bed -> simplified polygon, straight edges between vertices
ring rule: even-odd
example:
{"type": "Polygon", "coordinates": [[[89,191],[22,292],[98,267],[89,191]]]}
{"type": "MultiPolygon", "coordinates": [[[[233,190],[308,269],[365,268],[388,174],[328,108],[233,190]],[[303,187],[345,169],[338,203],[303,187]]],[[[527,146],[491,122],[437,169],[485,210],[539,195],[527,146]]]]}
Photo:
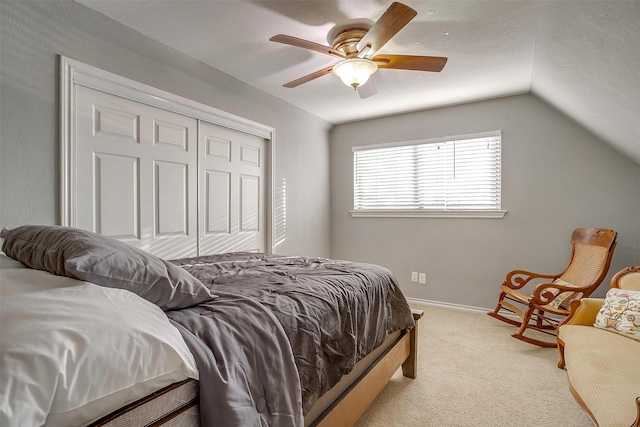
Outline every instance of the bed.
{"type": "Polygon", "coordinates": [[[411,311],[392,274],[380,266],[325,259],[246,252],[237,252],[167,261],[112,238],[76,228],[52,226],[24,226],[2,232],[4,255],[0,256],[1,306],[0,425],[92,425],[109,426],[154,425],[255,426],[352,425],[400,366],[406,376],[416,377],[416,320],[422,313],[411,311]]]}

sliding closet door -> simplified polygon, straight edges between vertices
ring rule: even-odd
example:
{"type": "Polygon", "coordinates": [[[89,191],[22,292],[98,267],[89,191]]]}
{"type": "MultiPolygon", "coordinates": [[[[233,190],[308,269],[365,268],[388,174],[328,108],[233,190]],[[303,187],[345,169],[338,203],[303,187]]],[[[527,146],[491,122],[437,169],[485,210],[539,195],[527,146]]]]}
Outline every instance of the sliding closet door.
{"type": "Polygon", "coordinates": [[[75,188],[76,208],[75,216],[77,227],[120,239],[164,258],[177,258],[197,255],[197,120],[82,86],[76,86],[76,166],[75,188]]]}
{"type": "Polygon", "coordinates": [[[200,255],[237,251],[266,251],[265,203],[266,199],[266,144],[265,139],[205,122],[200,122],[199,134],[200,164],[200,255]]]}

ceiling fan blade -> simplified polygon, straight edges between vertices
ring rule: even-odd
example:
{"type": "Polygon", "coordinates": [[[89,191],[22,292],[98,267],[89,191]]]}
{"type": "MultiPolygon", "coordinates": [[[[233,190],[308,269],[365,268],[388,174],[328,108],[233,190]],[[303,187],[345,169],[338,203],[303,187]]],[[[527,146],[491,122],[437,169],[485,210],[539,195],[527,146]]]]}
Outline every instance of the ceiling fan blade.
{"type": "Polygon", "coordinates": [[[361,99],[365,99],[374,95],[378,92],[377,91],[372,78],[370,77],[368,81],[363,85],[356,88],[356,90],[358,93],[361,99]]]}
{"type": "Polygon", "coordinates": [[[283,85],[283,87],[292,88],[296,87],[300,85],[327,74],[331,73],[333,66],[331,66],[320,70],[290,82],[283,85]]]}
{"type": "Polygon", "coordinates": [[[401,3],[395,2],[391,5],[373,26],[357,44],[357,49],[359,53],[368,46],[371,46],[366,56],[372,56],[397,33],[418,14],[415,10],[401,3]]]}
{"type": "Polygon", "coordinates": [[[377,64],[379,68],[386,68],[421,71],[440,72],[444,67],[447,61],[446,57],[419,56],[401,55],[388,55],[382,54],[375,56],[372,60],[377,64]]]}
{"type": "Polygon", "coordinates": [[[343,59],[347,58],[343,53],[339,51],[328,46],[326,46],[313,42],[295,37],[281,34],[269,38],[271,39],[268,40],[272,41],[311,50],[343,59]]]}

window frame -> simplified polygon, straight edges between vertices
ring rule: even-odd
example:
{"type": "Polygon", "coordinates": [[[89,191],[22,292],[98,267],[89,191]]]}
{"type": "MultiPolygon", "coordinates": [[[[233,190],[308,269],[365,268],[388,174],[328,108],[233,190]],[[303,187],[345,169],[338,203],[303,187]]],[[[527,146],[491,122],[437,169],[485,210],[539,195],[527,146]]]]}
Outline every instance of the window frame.
{"type": "MultiPolygon", "coordinates": [[[[355,210],[355,173],[351,173],[354,179],[352,187],[352,204],[353,208],[350,212],[351,216],[355,218],[369,217],[378,218],[411,218],[420,217],[443,218],[503,218],[508,211],[503,209],[502,192],[502,166],[500,169],[500,209],[488,209],[484,210],[472,209],[359,209],[355,210]]],[[[500,166],[502,165],[502,135],[501,131],[489,131],[476,133],[406,141],[356,146],[352,146],[352,153],[359,151],[406,146],[437,143],[448,142],[460,140],[500,136],[500,166]]]]}

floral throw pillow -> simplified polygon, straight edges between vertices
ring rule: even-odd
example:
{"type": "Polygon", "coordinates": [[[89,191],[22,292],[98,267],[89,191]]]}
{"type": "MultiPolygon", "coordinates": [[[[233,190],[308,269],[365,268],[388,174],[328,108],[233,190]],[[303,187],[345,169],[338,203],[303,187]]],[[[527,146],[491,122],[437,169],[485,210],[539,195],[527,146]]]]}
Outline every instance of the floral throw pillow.
{"type": "Polygon", "coordinates": [[[596,318],[593,326],[609,330],[640,341],[640,291],[635,291],[613,288],[608,291],[603,304],[596,318]]]}

